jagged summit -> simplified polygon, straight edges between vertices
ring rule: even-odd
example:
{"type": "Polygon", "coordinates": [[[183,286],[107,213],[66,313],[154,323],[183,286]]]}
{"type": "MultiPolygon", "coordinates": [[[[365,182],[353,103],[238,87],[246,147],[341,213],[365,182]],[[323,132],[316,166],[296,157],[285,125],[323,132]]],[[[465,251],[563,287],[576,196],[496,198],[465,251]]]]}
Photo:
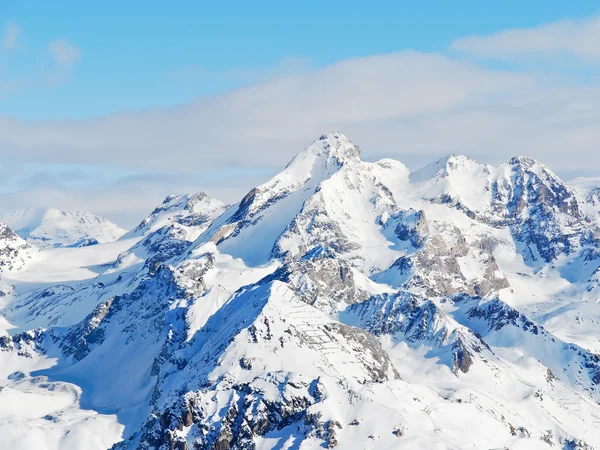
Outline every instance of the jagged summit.
{"type": "Polygon", "coordinates": [[[536,165],[536,164],[540,164],[537,160],[529,156],[513,156],[508,162],[511,166],[515,166],[518,165],[522,166],[526,169],[528,169],[536,165]]]}
{"type": "Polygon", "coordinates": [[[311,186],[328,178],[346,163],[353,161],[360,161],[360,151],[358,146],[354,144],[345,136],[337,131],[322,136],[297,154],[285,167],[282,172],[276,175],[270,180],[252,190],[256,192],[263,192],[275,190],[281,191],[287,189],[293,189],[311,180],[311,186]]]}
{"type": "Polygon", "coordinates": [[[230,209],[223,223],[218,220],[196,244],[201,245],[207,240],[212,240],[237,257],[241,257],[249,264],[261,264],[266,262],[277,239],[298,213],[303,203],[318,191],[322,183],[328,180],[345,166],[361,163],[359,148],[341,133],[336,132],[322,136],[296,155],[281,172],[265,183],[250,190],[239,203],[230,209]],[[256,239],[264,244],[259,252],[254,247],[256,239]]]}
{"type": "MultiPolygon", "coordinates": [[[[31,248],[31,246],[4,223],[0,222],[0,272],[14,270],[22,268],[32,257],[35,253],[35,250],[31,248]]],[[[4,296],[2,286],[0,286],[0,298],[4,296]]]]}
{"type": "Polygon", "coordinates": [[[138,236],[145,236],[163,227],[177,223],[182,226],[197,226],[209,222],[223,212],[227,206],[225,203],[210,197],[204,192],[188,194],[169,195],[165,198],[161,205],[156,208],[133,229],[122,237],[127,238],[138,236]]]}

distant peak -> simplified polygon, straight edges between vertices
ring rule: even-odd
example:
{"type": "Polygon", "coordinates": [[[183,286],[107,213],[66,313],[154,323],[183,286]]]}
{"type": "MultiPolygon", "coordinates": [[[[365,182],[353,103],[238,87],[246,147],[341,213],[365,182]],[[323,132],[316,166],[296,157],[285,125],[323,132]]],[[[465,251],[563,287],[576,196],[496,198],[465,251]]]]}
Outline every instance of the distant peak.
{"type": "Polygon", "coordinates": [[[335,132],[331,132],[320,136],[319,140],[327,140],[331,139],[338,140],[343,140],[349,142],[349,139],[342,133],[337,131],[335,132]]]}
{"type": "Polygon", "coordinates": [[[224,204],[218,200],[213,199],[203,192],[196,192],[198,193],[182,194],[173,194],[166,197],[163,201],[161,205],[154,209],[150,215],[150,217],[162,214],[170,211],[173,212],[186,210],[193,213],[224,206],[224,204]]]}
{"type": "Polygon", "coordinates": [[[478,163],[472,159],[465,155],[450,153],[434,162],[431,166],[435,166],[441,169],[449,169],[451,170],[469,163],[478,163]]]}
{"type": "Polygon", "coordinates": [[[509,164],[512,165],[518,165],[526,169],[528,169],[540,163],[538,161],[531,157],[525,156],[518,156],[510,159],[509,164]]]}
{"type": "Polygon", "coordinates": [[[210,200],[209,196],[203,192],[198,192],[191,194],[173,194],[169,195],[163,200],[162,204],[167,205],[172,207],[177,206],[184,204],[194,204],[200,201],[206,200],[210,200]]]}
{"type": "Polygon", "coordinates": [[[444,161],[446,165],[453,164],[458,164],[471,162],[475,162],[474,160],[465,155],[459,154],[451,153],[440,159],[440,161],[444,161]]]}
{"type": "Polygon", "coordinates": [[[462,155],[451,153],[426,166],[411,173],[410,178],[412,182],[419,182],[429,180],[436,177],[444,177],[451,173],[457,169],[474,164],[478,165],[479,163],[464,155],[462,155]]]}
{"type": "Polygon", "coordinates": [[[18,235],[29,243],[40,248],[67,247],[89,245],[93,243],[104,243],[114,241],[126,232],[106,219],[89,212],[79,211],[66,211],[55,208],[31,208],[24,210],[19,210],[7,214],[2,218],[14,231],[18,235]]]}

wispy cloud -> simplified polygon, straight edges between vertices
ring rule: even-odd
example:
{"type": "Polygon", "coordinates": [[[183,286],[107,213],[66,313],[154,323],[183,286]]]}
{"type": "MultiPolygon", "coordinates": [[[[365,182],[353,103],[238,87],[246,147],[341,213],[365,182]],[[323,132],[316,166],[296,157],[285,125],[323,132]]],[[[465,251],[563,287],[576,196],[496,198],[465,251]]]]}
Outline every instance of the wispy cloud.
{"type": "Polygon", "coordinates": [[[1,34],[0,43],[0,47],[7,51],[11,51],[17,48],[19,43],[19,40],[22,34],[22,30],[16,23],[12,22],[7,22],[4,27],[1,34]]]}
{"type": "MultiPolygon", "coordinates": [[[[380,149],[386,135],[388,150],[395,141],[399,153],[405,145],[424,145],[433,136],[423,136],[415,142],[408,142],[403,130],[406,124],[445,121],[445,116],[461,113],[471,108],[493,107],[500,97],[529,88],[534,83],[531,78],[523,75],[482,69],[472,64],[453,61],[443,56],[410,52],[404,52],[342,61],[320,69],[286,76],[216,96],[206,97],[178,107],[118,114],[82,121],[41,121],[35,122],[0,119],[0,157],[12,159],[21,158],[40,162],[95,163],[160,170],[179,170],[193,166],[218,170],[236,166],[279,167],[304,146],[324,132],[338,129],[345,132],[368,148],[380,149]]],[[[456,150],[461,141],[452,140],[440,146],[431,146],[430,151],[456,150]]]]}
{"type": "Polygon", "coordinates": [[[52,41],[48,44],[48,49],[53,60],[56,66],[63,68],[70,68],[79,60],[81,53],[80,49],[65,38],[59,38],[52,41]]]}
{"type": "Polygon", "coordinates": [[[25,165],[14,164],[0,168],[0,216],[9,211],[32,207],[53,207],[66,210],[91,211],[107,218],[124,227],[133,227],[148,214],[168,195],[175,193],[187,193],[202,191],[225,201],[235,202],[248,191],[248,187],[261,183],[268,174],[249,172],[222,173],[217,178],[206,172],[120,174],[105,168],[102,174],[96,166],[70,167],[49,165],[45,168],[38,167],[33,170],[25,165]]]}
{"type": "MultiPolygon", "coordinates": [[[[26,72],[15,74],[7,71],[8,75],[4,74],[0,66],[0,98],[6,94],[22,90],[27,86],[36,86],[40,83],[59,84],[70,78],[74,66],[80,58],[81,50],[67,39],[63,38],[58,38],[51,41],[42,49],[33,49],[33,52],[28,52],[30,57],[39,59],[38,63],[43,61],[42,69],[36,73],[26,72]],[[48,66],[48,56],[50,62],[48,66]]],[[[6,22],[0,33],[0,52],[11,52],[22,46],[22,28],[14,22],[6,22]]]]}
{"type": "Polygon", "coordinates": [[[50,85],[59,85],[65,82],[72,76],[73,68],[80,58],[81,54],[81,50],[75,45],[65,38],[58,38],[48,43],[47,50],[52,60],[52,66],[41,78],[50,85]]]}
{"type": "Polygon", "coordinates": [[[531,57],[544,58],[560,56],[571,56],[589,62],[600,63],[600,15],[595,17],[579,20],[563,20],[531,28],[513,29],[490,35],[465,37],[454,41],[451,46],[452,50],[464,52],[480,58],[499,59],[513,61],[531,57]]]}

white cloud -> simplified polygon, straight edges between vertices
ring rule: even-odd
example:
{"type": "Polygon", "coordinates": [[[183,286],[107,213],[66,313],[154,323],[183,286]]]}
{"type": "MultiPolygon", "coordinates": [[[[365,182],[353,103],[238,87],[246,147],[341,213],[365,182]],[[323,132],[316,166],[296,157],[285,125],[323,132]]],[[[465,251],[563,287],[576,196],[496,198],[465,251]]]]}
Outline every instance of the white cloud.
{"type": "Polygon", "coordinates": [[[506,30],[495,34],[484,36],[471,36],[459,39],[452,43],[451,49],[471,54],[477,57],[493,59],[514,60],[522,60],[529,57],[543,58],[561,56],[571,56],[589,62],[600,63],[600,16],[580,20],[563,20],[531,28],[506,30]]]}
{"type": "Polygon", "coordinates": [[[18,45],[19,39],[22,33],[21,29],[16,23],[12,22],[7,22],[4,27],[1,37],[0,42],[0,47],[5,50],[10,51],[15,49],[18,45]]]}
{"type": "Polygon", "coordinates": [[[569,80],[486,68],[446,56],[412,51],[345,60],[319,69],[295,72],[219,95],[201,98],[181,106],[118,114],[83,120],[26,121],[0,117],[0,161],[6,164],[33,161],[39,164],[58,164],[104,165],[155,174],[78,189],[52,184],[41,176],[39,185],[1,196],[2,208],[48,205],[64,208],[87,209],[105,215],[123,225],[132,225],[168,193],[205,189],[217,197],[233,202],[252,187],[282,168],[290,158],[322,133],[339,129],[360,145],[366,158],[393,157],[414,167],[451,152],[467,154],[483,161],[497,163],[522,154],[533,156],[567,177],[600,172],[600,158],[597,154],[597,144],[600,140],[600,87],[591,83],[580,85],[569,80]],[[227,177],[235,167],[264,169],[261,175],[227,177]],[[223,175],[220,181],[209,178],[214,173],[223,175]]]}
{"type": "Polygon", "coordinates": [[[56,66],[67,68],[71,67],[79,60],[81,52],[79,48],[64,38],[59,38],[52,41],[48,44],[48,49],[53,60],[56,66]]]}
{"type": "MultiPolygon", "coordinates": [[[[61,162],[75,164],[93,163],[159,170],[188,170],[190,166],[214,170],[237,166],[281,167],[298,151],[322,133],[338,129],[355,138],[366,149],[381,150],[378,130],[386,124],[394,139],[386,143],[389,150],[395,144],[395,151],[400,152],[415,144],[396,131],[401,124],[413,121],[427,121],[436,114],[451,115],[466,108],[499,102],[494,98],[530,88],[534,80],[522,75],[481,69],[472,64],[456,62],[442,56],[407,52],[347,60],[320,69],[287,76],[220,95],[203,98],[182,106],[113,115],[83,121],[22,121],[0,118],[0,158],[17,159],[50,163],[61,162]]],[[[459,143],[453,142],[436,151],[442,151],[459,143]]]]}
{"type": "Polygon", "coordinates": [[[74,211],[90,211],[105,217],[123,227],[130,228],[135,226],[169,195],[175,193],[190,193],[202,191],[227,202],[235,203],[248,191],[249,187],[259,184],[264,180],[265,174],[247,173],[235,173],[211,179],[210,174],[198,172],[181,174],[151,173],[124,176],[100,182],[85,182],[86,174],[78,170],[69,170],[51,174],[42,170],[29,175],[19,165],[0,169],[0,175],[4,184],[11,184],[10,189],[0,189],[0,216],[7,212],[30,207],[41,208],[50,207],[74,211]],[[77,187],[65,182],[65,177],[76,178],[79,182],[77,187]]]}

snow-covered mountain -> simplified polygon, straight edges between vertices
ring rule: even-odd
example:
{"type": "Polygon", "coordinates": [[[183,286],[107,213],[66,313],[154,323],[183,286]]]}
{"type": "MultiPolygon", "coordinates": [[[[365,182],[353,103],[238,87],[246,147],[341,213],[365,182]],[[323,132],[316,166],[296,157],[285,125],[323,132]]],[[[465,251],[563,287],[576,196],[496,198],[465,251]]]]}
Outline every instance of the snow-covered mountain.
{"type": "Polygon", "coordinates": [[[3,297],[0,307],[0,448],[85,449],[356,449],[583,449],[600,448],[600,302],[600,233],[595,196],[570,187],[539,162],[521,156],[495,167],[452,154],[414,172],[395,160],[362,161],[359,148],[340,133],[330,133],[313,142],[272,179],[250,190],[238,203],[229,206],[201,194],[168,197],[140,225],[117,241],[84,248],[64,248],[2,274],[3,297]]]}
{"type": "Polygon", "coordinates": [[[20,210],[5,214],[0,220],[5,223],[30,244],[42,249],[61,247],[78,247],[114,241],[123,235],[126,231],[106,219],[87,212],[71,212],[54,209],[33,209],[20,210]]]}

